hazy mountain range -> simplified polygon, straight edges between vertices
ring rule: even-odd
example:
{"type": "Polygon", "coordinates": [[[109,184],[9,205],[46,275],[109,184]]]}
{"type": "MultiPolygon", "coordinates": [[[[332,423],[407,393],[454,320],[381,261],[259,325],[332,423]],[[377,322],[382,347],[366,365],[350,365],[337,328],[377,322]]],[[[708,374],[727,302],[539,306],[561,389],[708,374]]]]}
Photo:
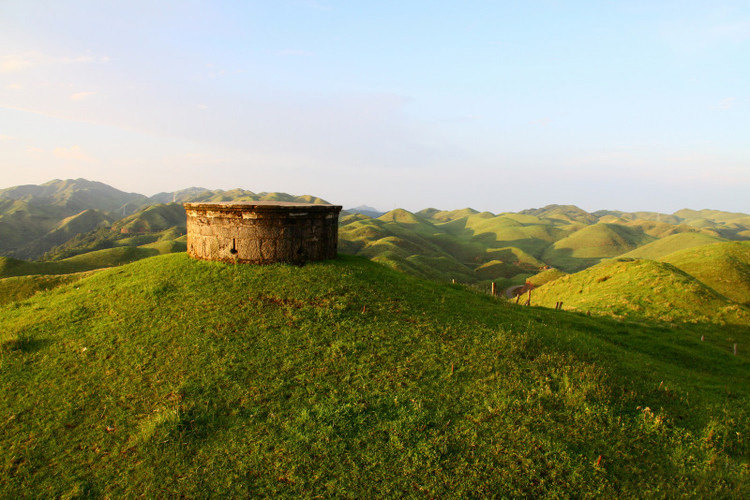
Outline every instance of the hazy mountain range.
{"type": "MultiPolygon", "coordinates": [[[[400,209],[382,213],[370,207],[362,206],[343,212],[340,219],[340,252],[363,256],[405,272],[425,278],[479,284],[495,281],[503,287],[521,283],[550,266],[566,273],[578,272],[613,256],[659,258],[676,251],[718,242],[750,240],[750,215],[712,210],[681,210],[672,214],[603,210],[591,213],[570,205],[550,205],[514,213],[478,212],[470,208],[447,211],[429,208],[413,213],[400,209]]],[[[185,216],[181,203],[191,201],[271,200],[325,203],[322,199],[309,195],[295,196],[284,193],[259,193],[238,189],[226,191],[193,187],[170,193],[160,193],[150,197],[135,193],[126,193],[101,183],[79,179],[75,180],[54,180],[39,186],[18,186],[0,190],[0,255],[26,259],[58,259],[113,247],[152,245],[158,242],[175,242],[184,244],[185,216]]]]}

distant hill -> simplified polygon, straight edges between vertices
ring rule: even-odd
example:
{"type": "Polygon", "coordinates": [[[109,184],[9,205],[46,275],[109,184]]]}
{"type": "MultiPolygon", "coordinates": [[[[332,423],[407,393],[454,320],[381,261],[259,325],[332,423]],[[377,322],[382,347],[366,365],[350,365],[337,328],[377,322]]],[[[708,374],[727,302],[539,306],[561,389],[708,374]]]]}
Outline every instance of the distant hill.
{"type": "Polygon", "coordinates": [[[89,231],[131,213],[148,202],[146,197],[140,194],[126,193],[101,183],[88,181],[83,179],[75,180],[54,180],[39,186],[32,185],[20,186],[0,190],[0,255],[14,256],[21,258],[37,258],[53,247],[63,243],[77,234],[89,231]]]}
{"type": "Polygon", "coordinates": [[[160,193],[150,198],[140,194],[126,193],[105,184],[82,179],[52,180],[46,184],[17,186],[0,190],[0,255],[26,259],[37,259],[43,257],[68,256],[85,251],[95,250],[113,246],[106,242],[119,239],[105,230],[111,226],[112,231],[127,233],[156,233],[169,229],[184,234],[186,223],[181,203],[188,201],[249,201],[268,200],[325,203],[322,199],[309,195],[295,196],[284,193],[256,193],[239,189],[228,191],[207,189],[195,187],[170,193],[160,193]],[[170,204],[174,200],[178,202],[167,209],[158,208],[159,205],[170,204]]]}
{"type": "MultiPolygon", "coordinates": [[[[486,289],[492,281],[502,288],[521,284],[549,266],[570,274],[585,269],[606,259],[618,256],[660,258],[675,251],[710,242],[750,240],[750,215],[710,210],[682,210],[674,214],[604,210],[590,213],[574,205],[550,205],[515,213],[479,212],[471,208],[448,210],[429,208],[415,212],[399,209],[383,213],[364,206],[341,212],[339,246],[341,252],[363,256],[416,276],[446,282],[452,280],[486,289]]],[[[285,193],[255,192],[243,189],[215,190],[197,187],[157,194],[151,197],[119,191],[103,184],[79,179],[51,182],[41,186],[19,186],[0,191],[0,255],[29,259],[59,260],[93,251],[126,246],[138,247],[149,244],[178,247],[184,243],[186,221],[182,202],[254,201],[267,200],[325,203],[324,199],[311,195],[297,196],[285,193]]]]}
{"type": "Polygon", "coordinates": [[[621,255],[621,257],[640,258],[651,259],[655,260],[680,250],[711,244],[723,241],[726,241],[721,238],[703,233],[695,232],[684,232],[682,233],[672,234],[651,242],[621,255]]]}
{"type": "Polygon", "coordinates": [[[365,205],[359,205],[361,206],[346,209],[346,212],[353,214],[360,214],[375,218],[382,216],[385,212],[380,211],[375,208],[365,205]]]}
{"type": "Polygon", "coordinates": [[[154,233],[163,231],[172,228],[178,228],[183,234],[186,230],[186,217],[185,210],[182,204],[176,203],[150,205],[137,213],[119,220],[112,225],[111,230],[122,234],[143,233],[154,233]]]}
{"type": "Polygon", "coordinates": [[[127,193],[102,183],[80,179],[70,179],[66,180],[53,180],[41,185],[29,185],[17,186],[0,190],[0,200],[9,200],[39,207],[54,207],[59,214],[66,217],[88,209],[94,209],[105,212],[131,213],[139,207],[147,203],[148,199],[145,195],[133,193],[127,193]]]}
{"type": "Polygon", "coordinates": [[[205,188],[195,187],[185,189],[176,191],[159,193],[150,198],[151,203],[158,203],[165,204],[174,202],[178,203],[193,202],[214,202],[237,201],[278,201],[293,202],[316,203],[329,203],[320,198],[309,195],[296,196],[285,193],[271,192],[263,192],[257,193],[243,189],[221,190],[210,190],[205,188]]]}
{"type": "Polygon", "coordinates": [[[533,215],[540,218],[555,219],[566,222],[572,223],[595,224],[598,220],[596,216],[585,211],[574,205],[549,205],[539,209],[530,209],[521,211],[520,214],[526,214],[533,215]]]}
{"type": "Polygon", "coordinates": [[[542,254],[542,260],[553,266],[569,272],[584,269],[599,262],[603,259],[617,256],[632,250],[642,245],[652,242],[655,238],[646,234],[641,229],[617,224],[597,223],[583,228],[555,242],[542,254]]]}

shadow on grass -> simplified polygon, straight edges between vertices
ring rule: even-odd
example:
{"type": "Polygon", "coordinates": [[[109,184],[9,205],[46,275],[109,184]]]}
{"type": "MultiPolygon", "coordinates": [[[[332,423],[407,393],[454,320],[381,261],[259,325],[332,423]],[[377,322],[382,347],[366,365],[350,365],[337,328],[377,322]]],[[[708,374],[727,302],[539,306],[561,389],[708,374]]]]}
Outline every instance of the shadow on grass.
{"type": "Polygon", "coordinates": [[[27,353],[37,352],[48,345],[52,343],[52,341],[48,339],[41,339],[29,334],[20,334],[17,338],[8,340],[2,342],[2,350],[11,352],[16,351],[27,353]]]}

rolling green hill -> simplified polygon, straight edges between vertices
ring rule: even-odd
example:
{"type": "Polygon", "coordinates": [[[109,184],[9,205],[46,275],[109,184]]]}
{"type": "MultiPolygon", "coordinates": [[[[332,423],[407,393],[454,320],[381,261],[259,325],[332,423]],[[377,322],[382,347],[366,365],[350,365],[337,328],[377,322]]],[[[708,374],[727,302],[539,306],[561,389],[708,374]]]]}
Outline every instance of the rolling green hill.
{"type": "Polygon", "coordinates": [[[26,185],[0,189],[0,200],[11,200],[26,203],[32,206],[47,207],[53,207],[65,216],[70,216],[88,209],[94,209],[105,212],[130,212],[148,202],[146,196],[134,193],[126,193],[102,183],[83,179],[56,180],[40,185],[26,185]]]}
{"type": "Polygon", "coordinates": [[[0,256],[0,279],[14,276],[66,274],[117,266],[152,256],[168,253],[185,251],[185,247],[178,242],[166,242],[167,245],[149,244],[138,247],[134,246],[126,246],[111,248],[89,252],[64,259],[53,261],[38,261],[32,262],[0,256]]]}
{"type": "MultiPolygon", "coordinates": [[[[86,251],[98,250],[115,246],[120,238],[103,230],[112,225],[112,230],[118,233],[154,234],[176,228],[184,235],[186,223],[181,203],[187,201],[246,201],[269,200],[326,203],[319,198],[309,195],[295,196],[284,193],[256,193],[239,189],[227,191],[191,188],[171,193],[160,193],[150,198],[140,194],[126,193],[104,184],[83,179],[52,180],[39,186],[33,185],[17,186],[0,190],[0,255],[24,259],[53,258],[67,257],[86,251]]],[[[149,239],[150,243],[165,236],[161,235],[149,239]]],[[[138,244],[147,242],[142,239],[138,244]]]]}
{"type": "Polygon", "coordinates": [[[479,213],[469,209],[450,212],[427,210],[414,214],[398,208],[376,219],[360,215],[342,217],[339,237],[340,251],[367,257],[378,262],[423,278],[447,281],[454,279],[460,282],[474,284],[495,281],[504,287],[536,273],[545,264],[536,257],[559,235],[565,232],[532,216],[493,215],[487,212],[479,213]]]}
{"type": "Polygon", "coordinates": [[[684,232],[669,235],[637,248],[620,256],[624,258],[642,258],[655,260],[680,250],[683,250],[724,241],[721,238],[698,232],[684,232]]]}
{"type": "MultiPolygon", "coordinates": [[[[486,289],[492,281],[502,288],[519,285],[546,267],[554,267],[566,272],[575,272],[616,256],[659,258],[676,251],[712,241],[750,240],[750,215],[710,210],[682,210],[671,215],[652,212],[627,212],[604,210],[591,213],[573,205],[550,205],[517,213],[479,212],[470,208],[454,210],[425,209],[414,213],[399,208],[373,218],[361,213],[341,215],[339,241],[341,252],[362,256],[415,276],[445,282],[455,281],[486,289]]],[[[27,259],[60,260],[89,252],[124,246],[140,247],[153,244],[160,248],[180,248],[184,242],[186,221],[181,203],[188,201],[246,201],[269,200],[323,203],[322,199],[310,195],[296,196],[284,193],[255,192],[242,189],[212,190],[196,187],[147,197],[122,192],[103,184],[79,179],[51,182],[41,186],[19,186],[0,191],[0,255],[27,259]]]]}
{"type": "Polygon", "coordinates": [[[573,205],[558,205],[552,204],[539,209],[533,209],[523,210],[520,214],[526,214],[533,215],[540,218],[547,219],[555,219],[569,223],[593,224],[597,222],[597,217],[573,205]]]}
{"type": "Polygon", "coordinates": [[[547,263],[568,272],[584,269],[599,262],[603,259],[617,256],[643,245],[649,243],[655,239],[636,228],[615,224],[599,223],[590,226],[586,226],[568,236],[557,241],[543,253],[542,260],[547,263]]]}
{"type": "Polygon", "coordinates": [[[746,438],[750,423],[750,358],[746,351],[734,357],[727,350],[731,342],[750,343],[747,329],[735,329],[730,340],[721,330],[701,343],[693,326],[641,325],[515,305],[458,287],[417,280],[359,258],[348,257],[304,266],[243,266],[191,260],[184,254],[171,254],[105,270],[71,284],[0,307],[0,389],[2,492],[7,497],[417,497],[637,497],[746,497],[750,492],[750,447],[746,438]]]}
{"type": "Polygon", "coordinates": [[[553,308],[558,301],[562,301],[566,310],[570,310],[610,315],[617,317],[646,318],[667,322],[715,322],[750,325],[750,309],[742,307],[699,280],[670,264],[650,260],[612,259],[603,262],[586,270],[554,280],[533,291],[533,304],[553,308]]]}
{"type": "Polygon", "coordinates": [[[49,250],[44,256],[44,260],[58,260],[93,251],[124,246],[136,247],[159,242],[177,241],[186,235],[186,218],[183,205],[175,203],[162,204],[150,205],[129,216],[122,218],[110,226],[100,228],[93,231],[78,234],[61,244],[49,250]]]}
{"type": "Polygon", "coordinates": [[[746,242],[726,242],[712,244],[683,250],[664,256],[660,260],[671,264],[690,274],[705,284],[733,301],[750,306],[750,245],[746,242]]]}
{"type": "Polygon", "coordinates": [[[542,271],[535,275],[528,278],[527,282],[532,284],[535,288],[545,284],[563,277],[568,276],[568,274],[563,271],[554,268],[550,268],[542,271]]]}
{"type": "Polygon", "coordinates": [[[185,210],[182,204],[174,203],[162,204],[151,205],[130,216],[119,220],[112,225],[112,231],[118,232],[123,234],[136,233],[155,233],[167,230],[173,228],[179,228],[183,235],[186,231],[186,217],[185,210]]]}
{"type": "Polygon", "coordinates": [[[91,231],[114,220],[116,214],[120,216],[130,214],[148,201],[144,195],[123,192],[101,183],[79,179],[75,180],[54,180],[39,186],[32,185],[18,186],[0,190],[0,255],[22,258],[38,258],[53,247],[61,244],[80,233],[91,231]]]}

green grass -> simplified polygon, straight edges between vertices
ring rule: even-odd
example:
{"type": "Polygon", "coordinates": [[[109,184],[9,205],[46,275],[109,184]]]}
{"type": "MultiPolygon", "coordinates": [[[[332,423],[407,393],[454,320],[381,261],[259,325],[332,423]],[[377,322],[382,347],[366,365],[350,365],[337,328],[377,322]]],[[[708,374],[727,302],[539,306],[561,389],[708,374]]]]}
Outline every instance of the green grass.
{"type": "Polygon", "coordinates": [[[594,225],[586,226],[564,238],[557,241],[543,253],[542,258],[546,263],[568,272],[579,271],[597,263],[603,259],[617,256],[656,239],[644,233],[640,229],[616,224],[599,223],[594,225]]]}
{"type": "Polygon", "coordinates": [[[246,497],[548,497],[631,498],[662,497],[745,497],[750,491],[749,400],[750,358],[745,350],[735,357],[711,334],[703,343],[689,324],[681,328],[635,324],[542,309],[519,307],[454,286],[417,280],[352,256],[305,266],[236,266],[188,259],[185,254],[170,254],[103,271],[69,285],[0,307],[0,429],[0,490],[5,497],[246,497]]]}
{"type": "Polygon", "coordinates": [[[479,213],[470,209],[444,212],[428,209],[415,214],[399,209],[387,213],[377,219],[361,216],[343,218],[339,235],[340,247],[343,252],[353,253],[420,277],[446,282],[453,279],[470,284],[485,284],[491,281],[521,282],[544,265],[537,257],[557,238],[567,233],[532,215],[514,214],[494,215],[488,212],[479,213]]]}
{"type": "Polygon", "coordinates": [[[94,251],[56,261],[27,261],[4,257],[0,257],[0,278],[5,278],[13,276],[66,274],[121,265],[145,258],[173,251],[184,251],[184,243],[174,242],[160,242],[155,244],[139,247],[118,247],[94,251]]]}
{"type": "Polygon", "coordinates": [[[55,275],[37,275],[19,276],[0,278],[0,304],[22,300],[31,296],[39,292],[50,290],[64,284],[77,281],[91,274],[91,271],[85,272],[55,275]]]}
{"type": "Polygon", "coordinates": [[[533,292],[533,303],[545,307],[554,307],[558,301],[563,301],[565,309],[611,315],[618,317],[647,318],[667,322],[714,322],[750,325],[750,309],[742,307],[690,275],[670,264],[648,260],[612,259],[580,272],[551,281],[533,292]]]}
{"type": "Polygon", "coordinates": [[[642,258],[656,260],[678,251],[711,244],[721,242],[721,238],[701,233],[693,232],[684,232],[670,235],[669,235],[628,252],[621,255],[621,257],[632,258],[642,258]]]}
{"type": "Polygon", "coordinates": [[[550,268],[542,271],[528,278],[527,281],[537,287],[568,275],[565,272],[554,268],[550,268]]]}
{"type": "Polygon", "coordinates": [[[673,264],[696,278],[731,300],[746,305],[750,305],[750,244],[746,242],[726,242],[687,249],[662,257],[662,261],[673,264]]]}

